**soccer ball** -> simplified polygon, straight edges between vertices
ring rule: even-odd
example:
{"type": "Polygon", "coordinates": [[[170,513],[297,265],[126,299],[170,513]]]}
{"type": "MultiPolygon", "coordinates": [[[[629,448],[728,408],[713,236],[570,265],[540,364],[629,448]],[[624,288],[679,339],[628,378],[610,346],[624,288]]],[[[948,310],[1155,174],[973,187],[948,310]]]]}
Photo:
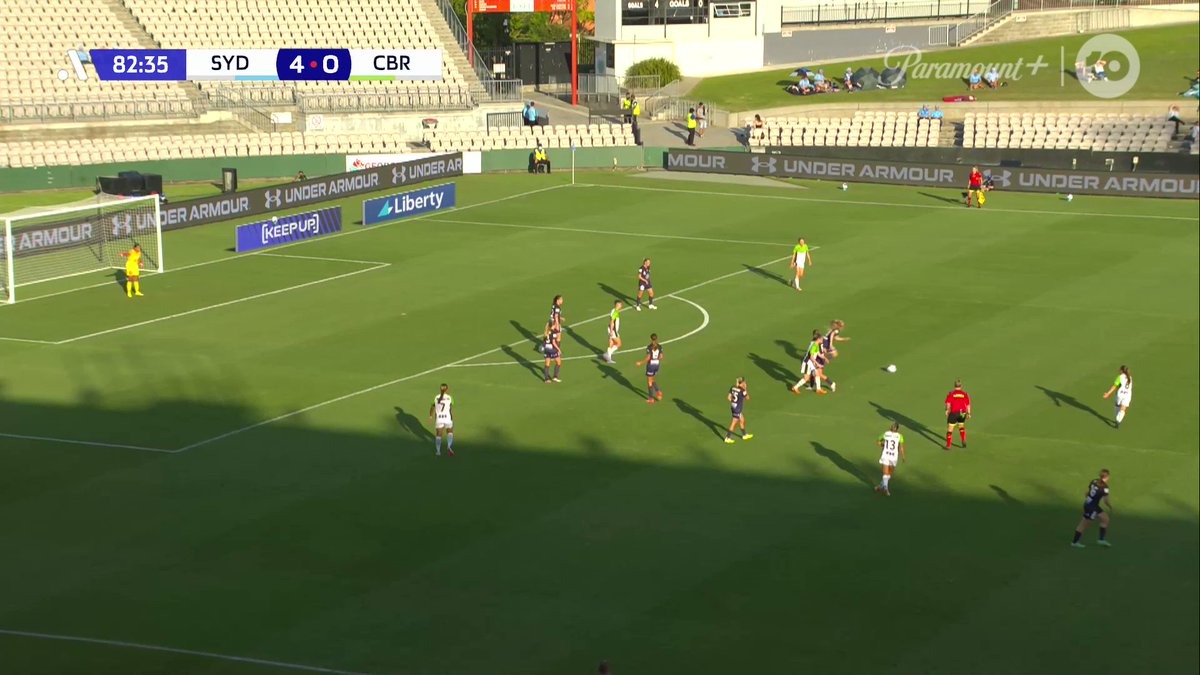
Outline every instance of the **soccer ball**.
{"type": "Polygon", "coordinates": [[[889,364],[886,369],[888,373],[893,373],[897,372],[897,366],[893,364],[889,364]]]}
{"type": "Polygon", "coordinates": [[[849,187],[847,183],[843,183],[841,186],[841,190],[845,191],[848,190],[848,186],[849,187]]]}
{"type": "Polygon", "coordinates": [[[274,216],[274,214],[271,218],[271,222],[273,223],[277,223],[278,221],[278,216],[274,216]]]}
{"type": "Polygon", "coordinates": [[[1071,202],[1073,201],[1073,194],[1071,194],[1069,193],[1066,197],[1066,201],[1071,202]]]}

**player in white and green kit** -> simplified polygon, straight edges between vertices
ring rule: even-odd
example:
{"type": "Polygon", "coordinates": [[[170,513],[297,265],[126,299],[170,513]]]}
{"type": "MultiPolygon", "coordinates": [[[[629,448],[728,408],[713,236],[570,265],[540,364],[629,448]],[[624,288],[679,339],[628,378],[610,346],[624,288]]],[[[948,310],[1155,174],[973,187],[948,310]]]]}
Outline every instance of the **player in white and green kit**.
{"type": "Polygon", "coordinates": [[[881,450],[881,457],[879,461],[883,467],[881,483],[875,487],[875,492],[880,492],[886,496],[890,496],[889,483],[897,463],[897,458],[901,463],[906,461],[903,436],[899,431],[899,423],[893,423],[890,430],[886,431],[878,438],[877,443],[881,450]]]}
{"type": "Polygon", "coordinates": [[[1128,408],[1131,403],[1132,395],[1132,377],[1127,366],[1122,365],[1112,386],[1102,397],[1107,400],[1116,391],[1115,410],[1115,427],[1119,429],[1128,408]]]}
{"type": "Polygon", "coordinates": [[[604,356],[606,362],[611,364],[614,363],[612,356],[621,347],[620,330],[620,311],[623,305],[622,301],[616,300],[610,317],[610,321],[608,327],[608,336],[609,344],[604,356]]]}
{"type": "Polygon", "coordinates": [[[789,267],[795,270],[794,280],[792,285],[797,291],[801,291],[800,281],[804,276],[806,266],[811,264],[812,260],[809,251],[809,247],[802,236],[794,247],[789,267]]]}
{"type": "Polygon", "coordinates": [[[430,421],[434,421],[435,431],[435,454],[441,456],[442,437],[444,432],[446,437],[448,455],[454,457],[453,444],[453,412],[452,408],[453,404],[448,385],[443,383],[440,387],[439,393],[435,398],[429,412],[430,421]]]}

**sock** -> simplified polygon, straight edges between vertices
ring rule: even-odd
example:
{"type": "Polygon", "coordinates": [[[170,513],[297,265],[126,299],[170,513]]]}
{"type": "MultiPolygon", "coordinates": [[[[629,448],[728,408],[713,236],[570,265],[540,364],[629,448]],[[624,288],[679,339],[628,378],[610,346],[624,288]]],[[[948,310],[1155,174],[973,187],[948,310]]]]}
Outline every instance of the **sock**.
{"type": "Polygon", "coordinates": [[[821,388],[821,379],[819,376],[812,378],[814,380],[815,384],[815,390],[819,392],[819,391],[823,390],[821,388]]]}
{"type": "Polygon", "coordinates": [[[436,436],[435,439],[435,447],[438,452],[440,452],[441,447],[442,443],[442,437],[440,436],[436,436]]]}
{"type": "Polygon", "coordinates": [[[135,281],[134,283],[133,281],[133,288],[135,293],[140,293],[140,283],[139,281],[135,281]]]}
{"type": "Polygon", "coordinates": [[[1099,540],[1103,541],[1106,540],[1107,528],[1102,526],[1099,530],[1099,540]]]}
{"type": "Polygon", "coordinates": [[[1082,535],[1082,531],[1076,530],[1073,537],[1072,543],[1078,543],[1082,535]]]}
{"type": "Polygon", "coordinates": [[[553,376],[556,380],[558,378],[560,371],[560,365],[556,363],[554,367],[554,371],[553,376]]]}
{"type": "Polygon", "coordinates": [[[639,295],[636,300],[636,306],[639,307],[641,306],[642,299],[640,295],[639,295]]]}
{"type": "Polygon", "coordinates": [[[126,285],[127,295],[128,295],[132,296],[133,288],[133,282],[127,280],[126,285]]]}
{"type": "Polygon", "coordinates": [[[800,281],[798,277],[796,277],[793,282],[793,286],[798,289],[800,288],[800,281]]]}
{"type": "Polygon", "coordinates": [[[550,370],[549,366],[544,366],[544,380],[550,380],[550,370]]]}
{"type": "Polygon", "coordinates": [[[948,431],[946,435],[946,448],[949,449],[952,444],[952,438],[953,434],[952,431],[948,431]]]}
{"type": "Polygon", "coordinates": [[[1121,410],[1117,412],[1116,416],[1116,420],[1119,424],[1123,419],[1125,414],[1125,410],[1121,410]]]}
{"type": "Polygon", "coordinates": [[[793,389],[800,389],[805,383],[805,379],[807,378],[802,378],[801,380],[796,383],[793,387],[793,389]]]}
{"type": "Polygon", "coordinates": [[[741,429],[741,433],[742,437],[745,437],[747,435],[747,431],[744,427],[741,429]]]}
{"type": "Polygon", "coordinates": [[[447,447],[448,449],[452,449],[453,441],[453,437],[454,437],[452,432],[448,433],[447,434],[447,447]]]}
{"type": "Polygon", "coordinates": [[[611,357],[614,351],[614,348],[610,346],[606,351],[605,353],[607,358],[611,359],[611,357]]]}
{"type": "Polygon", "coordinates": [[[887,489],[890,481],[890,475],[884,474],[882,477],[882,487],[887,489]]]}
{"type": "Polygon", "coordinates": [[[965,447],[966,444],[966,439],[965,428],[960,428],[959,432],[961,441],[965,447]]]}

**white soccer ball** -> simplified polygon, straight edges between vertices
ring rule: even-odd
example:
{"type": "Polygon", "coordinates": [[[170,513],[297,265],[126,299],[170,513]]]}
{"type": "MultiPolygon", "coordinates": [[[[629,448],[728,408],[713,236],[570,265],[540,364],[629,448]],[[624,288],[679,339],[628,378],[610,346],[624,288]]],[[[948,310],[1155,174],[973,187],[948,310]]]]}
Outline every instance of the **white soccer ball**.
{"type": "Polygon", "coordinates": [[[847,183],[843,183],[841,186],[841,190],[845,191],[848,190],[848,186],[849,187],[847,183]]]}
{"type": "Polygon", "coordinates": [[[888,373],[893,373],[897,372],[897,366],[893,364],[889,364],[886,369],[888,373]]]}
{"type": "Polygon", "coordinates": [[[277,223],[278,221],[278,216],[274,216],[274,214],[271,218],[271,222],[273,223],[277,223]]]}
{"type": "Polygon", "coordinates": [[[1073,194],[1069,194],[1065,197],[1068,202],[1072,202],[1073,200],[1073,194]]]}

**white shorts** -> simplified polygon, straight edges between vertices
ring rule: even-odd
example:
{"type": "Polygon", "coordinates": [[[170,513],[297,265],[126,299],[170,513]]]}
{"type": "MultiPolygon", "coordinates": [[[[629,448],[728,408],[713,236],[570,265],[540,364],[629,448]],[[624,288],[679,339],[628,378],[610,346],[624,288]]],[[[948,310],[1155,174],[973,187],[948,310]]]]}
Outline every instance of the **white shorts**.
{"type": "Polygon", "coordinates": [[[1116,398],[1116,405],[1119,407],[1129,407],[1130,405],[1132,396],[1131,394],[1123,396],[1119,395],[1116,398]]]}
{"type": "Polygon", "coordinates": [[[453,429],[453,422],[451,418],[438,418],[435,423],[435,429],[453,429]]]}
{"type": "Polygon", "coordinates": [[[608,332],[609,334],[609,339],[618,339],[620,338],[619,333],[619,331],[615,331],[610,328],[608,332]]]}
{"type": "Polygon", "coordinates": [[[807,257],[800,257],[797,261],[795,266],[797,270],[804,270],[807,261],[807,257]]]}
{"type": "Polygon", "coordinates": [[[897,464],[897,456],[893,454],[888,453],[884,453],[880,458],[879,463],[886,466],[895,467],[897,464]]]}
{"type": "Polygon", "coordinates": [[[708,127],[708,123],[706,119],[702,119],[698,122],[700,130],[701,129],[707,129],[708,127]]]}

